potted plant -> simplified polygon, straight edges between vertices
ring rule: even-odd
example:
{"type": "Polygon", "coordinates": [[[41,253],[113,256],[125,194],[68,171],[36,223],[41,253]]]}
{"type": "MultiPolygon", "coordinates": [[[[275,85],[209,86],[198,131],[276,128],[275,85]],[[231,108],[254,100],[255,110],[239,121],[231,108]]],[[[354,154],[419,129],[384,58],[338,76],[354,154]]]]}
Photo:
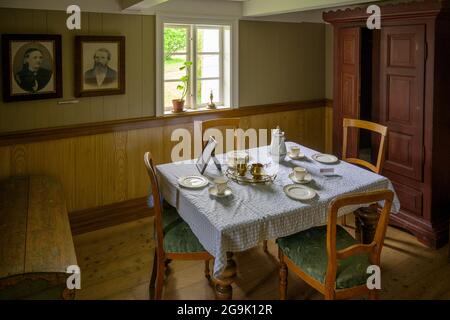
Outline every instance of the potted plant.
{"type": "Polygon", "coordinates": [[[185,98],[188,90],[189,83],[190,67],[192,66],[192,62],[188,61],[185,61],[181,67],[180,66],[179,71],[186,70],[186,75],[185,75],[180,78],[181,84],[177,86],[177,90],[180,91],[181,95],[180,99],[174,99],[172,100],[173,106],[173,112],[182,112],[184,109],[185,98]]]}

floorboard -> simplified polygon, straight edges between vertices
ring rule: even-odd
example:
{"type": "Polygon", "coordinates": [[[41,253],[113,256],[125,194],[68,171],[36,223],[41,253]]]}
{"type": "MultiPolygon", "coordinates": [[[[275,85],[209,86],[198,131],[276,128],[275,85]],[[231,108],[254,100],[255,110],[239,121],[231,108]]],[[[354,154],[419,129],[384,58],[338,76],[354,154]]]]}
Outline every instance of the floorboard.
{"type": "MultiPolygon", "coordinates": [[[[140,220],[79,235],[74,237],[76,251],[81,270],[81,288],[76,295],[76,299],[148,299],[148,287],[154,250],[153,231],[153,218],[146,218],[140,220]]],[[[448,245],[438,250],[429,249],[417,241],[415,237],[398,229],[389,226],[382,255],[382,288],[381,299],[450,299],[450,264],[448,260],[448,245]]],[[[234,285],[234,299],[252,299],[261,300],[278,299],[278,269],[276,243],[269,241],[269,254],[264,253],[261,246],[235,254],[238,267],[237,279],[234,285]]],[[[172,261],[165,282],[164,299],[214,299],[214,291],[203,276],[203,262],[187,261],[172,261]]],[[[288,299],[322,299],[321,295],[295,276],[289,274],[288,299]]]]}

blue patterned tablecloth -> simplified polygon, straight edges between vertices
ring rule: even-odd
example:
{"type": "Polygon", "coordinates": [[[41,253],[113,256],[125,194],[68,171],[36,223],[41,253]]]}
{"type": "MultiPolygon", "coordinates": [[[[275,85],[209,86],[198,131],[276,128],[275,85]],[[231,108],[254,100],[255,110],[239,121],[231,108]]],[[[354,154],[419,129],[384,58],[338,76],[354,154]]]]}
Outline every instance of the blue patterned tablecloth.
{"type": "MultiPolygon", "coordinates": [[[[215,257],[214,272],[216,276],[226,267],[226,252],[236,252],[246,250],[260,244],[263,240],[274,239],[296,233],[327,222],[327,206],[334,197],[346,194],[383,189],[395,190],[387,178],[343,161],[330,165],[318,163],[310,158],[317,151],[300,146],[307,158],[300,160],[292,160],[288,157],[279,164],[271,159],[267,146],[248,150],[252,161],[269,164],[268,171],[278,174],[273,184],[261,185],[245,185],[230,181],[229,185],[234,195],[224,198],[215,198],[209,194],[208,189],[212,184],[200,190],[191,190],[179,186],[178,179],[183,176],[199,174],[194,161],[181,162],[158,165],[157,169],[162,193],[165,200],[177,209],[180,215],[188,224],[206,250],[215,257]],[[283,191],[284,186],[293,183],[288,176],[294,166],[304,166],[312,176],[313,180],[307,185],[316,191],[317,195],[314,199],[303,202],[291,199],[283,191]],[[325,177],[320,172],[320,168],[334,168],[334,177],[325,177]]],[[[211,179],[220,174],[212,162],[204,174],[211,179]]],[[[341,216],[353,212],[359,206],[350,206],[341,209],[337,215],[341,216]]],[[[396,195],[391,212],[396,213],[401,208],[396,195]]],[[[226,164],[226,155],[218,155],[219,160],[226,164]]],[[[288,148],[298,144],[287,142],[288,148]]],[[[224,164],[223,172],[227,168],[224,164]]]]}

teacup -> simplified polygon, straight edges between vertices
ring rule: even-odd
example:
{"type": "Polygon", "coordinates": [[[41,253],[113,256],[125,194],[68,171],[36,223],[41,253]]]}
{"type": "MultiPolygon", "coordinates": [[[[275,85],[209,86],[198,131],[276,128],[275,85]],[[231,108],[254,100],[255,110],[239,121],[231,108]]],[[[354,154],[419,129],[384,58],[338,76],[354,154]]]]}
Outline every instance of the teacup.
{"type": "Polygon", "coordinates": [[[225,191],[227,188],[228,179],[225,177],[218,177],[214,179],[215,186],[217,190],[217,193],[221,195],[225,193],[225,191]]]}
{"type": "Polygon", "coordinates": [[[260,163],[255,163],[251,165],[251,169],[250,170],[251,173],[255,179],[260,179],[263,175],[263,171],[264,165],[260,163]]]}
{"type": "Polygon", "coordinates": [[[299,181],[305,180],[304,179],[308,172],[305,168],[301,167],[294,167],[293,170],[295,178],[299,181]]]}
{"type": "Polygon", "coordinates": [[[245,176],[247,169],[247,163],[243,162],[241,163],[237,163],[236,165],[236,169],[239,175],[241,176],[245,176]]]}
{"type": "Polygon", "coordinates": [[[296,146],[292,146],[290,149],[290,155],[294,157],[298,157],[300,154],[300,147],[296,146]]]}

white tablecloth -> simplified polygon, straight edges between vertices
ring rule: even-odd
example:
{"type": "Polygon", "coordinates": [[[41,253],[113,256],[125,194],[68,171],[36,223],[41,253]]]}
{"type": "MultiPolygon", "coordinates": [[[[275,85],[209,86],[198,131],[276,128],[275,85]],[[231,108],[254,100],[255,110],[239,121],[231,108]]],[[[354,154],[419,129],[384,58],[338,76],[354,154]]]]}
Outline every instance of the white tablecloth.
{"type": "MultiPolygon", "coordinates": [[[[308,156],[303,160],[292,160],[288,157],[277,166],[268,153],[268,146],[249,150],[251,162],[271,163],[269,170],[277,171],[277,177],[271,185],[245,185],[230,181],[229,185],[233,192],[232,196],[224,198],[215,198],[209,195],[208,189],[212,184],[200,190],[187,189],[179,186],[177,180],[183,176],[200,174],[192,161],[165,164],[156,166],[164,199],[178,210],[179,214],[188,224],[206,250],[215,257],[214,272],[216,276],[221,273],[226,265],[226,251],[235,252],[246,250],[255,246],[267,239],[274,239],[296,233],[327,222],[327,207],[330,201],[337,196],[350,193],[377,190],[387,188],[393,190],[391,182],[386,178],[340,160],[337,164],[327,165],[316,162],[310,158],[316,151],[301,146],[301,152],[308,156]],[[294,166],[306,167],[314,180],[307,185],[316,190],[318,194],[315,199],[305,202],[297,201],[290,198],[283,191],[283,186],[293,183],[288,176],[294,166]],[[319,172],[320,168],[333,168],[337,177],[327,179],[319,172]]],[[[204,174],[211,179],[219,174],[212,161],[204,174]]],[[[338,212],[339,216],[353,212],[357,206],[343,208],[338,212]]],[[[400,205],[397,197],[395,197],[392,212],[398,212],[400,205]]],[[[218,155],[219,160],[226,164],[226,155],[218,155]]],[[[288,149],[297,143],[287,142],[288,149]]]]}

